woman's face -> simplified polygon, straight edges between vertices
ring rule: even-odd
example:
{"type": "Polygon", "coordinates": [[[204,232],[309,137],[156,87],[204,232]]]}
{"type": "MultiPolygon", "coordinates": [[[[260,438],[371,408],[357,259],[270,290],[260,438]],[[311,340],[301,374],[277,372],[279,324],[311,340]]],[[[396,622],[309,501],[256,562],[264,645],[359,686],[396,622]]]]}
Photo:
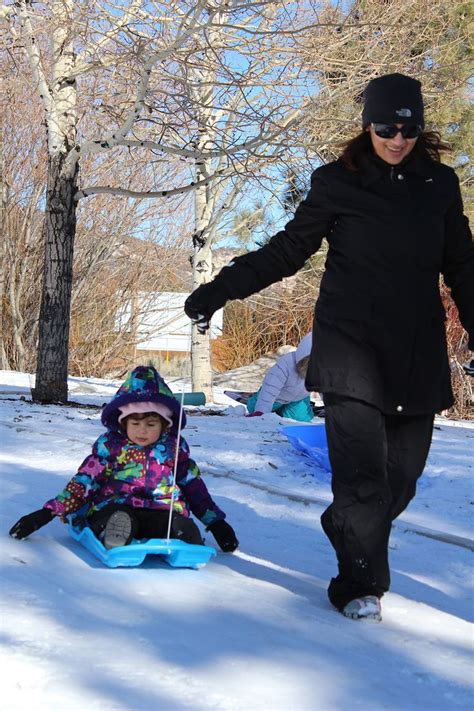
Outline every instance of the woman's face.
{"type": "MultiPolygon", "coordinates": [[[[393,138],[382,138],[376,135],[373,126],[369,126],[367,129],[370,133],[373,148],[376,155],[390,165],[397,165],[403,161],[412,151],[418,139],[404,138],[399,131],[393,138]]],[[[402,124],[395,124],[398,128],[402,128],[402,124]]]]}

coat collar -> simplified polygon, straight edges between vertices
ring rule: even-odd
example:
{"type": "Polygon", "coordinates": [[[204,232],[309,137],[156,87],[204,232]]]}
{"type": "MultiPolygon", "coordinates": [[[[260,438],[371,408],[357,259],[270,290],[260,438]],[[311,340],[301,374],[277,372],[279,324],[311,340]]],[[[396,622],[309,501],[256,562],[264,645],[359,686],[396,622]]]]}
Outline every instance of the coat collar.
{"type": "Polygon", "coordinates": [[[360,170],[362,185],[365,187],[385,176],[389,174],[392,168],[399,169],[407,173],[417,174],[426,177],[431,177],[433,174],[434,161],[415,153],[410,155],[398,165],[392,166],[381,159],[372,153],[363,154],[360,165],[360,170]]]}

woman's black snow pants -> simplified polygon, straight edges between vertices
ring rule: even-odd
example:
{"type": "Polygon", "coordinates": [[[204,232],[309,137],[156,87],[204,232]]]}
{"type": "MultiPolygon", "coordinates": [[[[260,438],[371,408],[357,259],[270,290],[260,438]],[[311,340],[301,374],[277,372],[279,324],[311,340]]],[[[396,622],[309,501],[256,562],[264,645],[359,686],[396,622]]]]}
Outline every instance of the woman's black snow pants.
{"type": "Polygon", "coordinates": [[[388,560],[388,544],[392,521],[404,510],[416,493],[416,482],[422,473],[431,443],[434,414],[417,416],[385,415],[376,408],[364,402],[333,394],[324,394],[324,401],[328,448],[332,471],[333,502],[321,517],[322,527],[335,549],[338,561],[339,575],[331,580],[328,591],[329,598],[333,605],[340,610],[352,599],[367,595],[382,596],[390,587],[390,574],[388,560]]]}

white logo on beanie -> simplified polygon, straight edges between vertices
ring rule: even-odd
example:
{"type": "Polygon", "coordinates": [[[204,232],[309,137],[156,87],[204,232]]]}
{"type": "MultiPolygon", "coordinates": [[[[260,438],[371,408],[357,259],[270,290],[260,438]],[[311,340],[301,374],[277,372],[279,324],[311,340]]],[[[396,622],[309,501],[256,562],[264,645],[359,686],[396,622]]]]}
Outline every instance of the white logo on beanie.
{"type": "Polygon", "coordinates": [[[411,117],[412,115],[412,113],[410,109],[406,108],[400,108],[402,109],[395,110],[395,112],[398,116],[403,117],[411,117]]]}

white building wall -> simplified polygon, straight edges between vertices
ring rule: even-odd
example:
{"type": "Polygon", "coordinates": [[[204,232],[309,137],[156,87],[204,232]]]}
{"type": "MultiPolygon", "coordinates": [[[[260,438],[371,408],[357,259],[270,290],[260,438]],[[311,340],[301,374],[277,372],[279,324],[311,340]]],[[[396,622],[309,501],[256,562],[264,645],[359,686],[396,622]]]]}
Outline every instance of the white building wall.
{"type": "MultiPolygon", "coordinates": [[[[137,340],[137,350],[190,352],[191,322],[184,312],[184,303],[189,294],[178,292],[158,292],[152,294],[144,293],[138,294],[135,304],[136,312],[140,315],[138,319],[137,340]]],[[[223,308],[214,314],[211,324],[211,338],[216,338],[222,334],[223,316],[223,308]]],[[[130,322],[131,310],[131,303],[128,302],[118,320],[118,328],[122,328],[130,322]]]]}

